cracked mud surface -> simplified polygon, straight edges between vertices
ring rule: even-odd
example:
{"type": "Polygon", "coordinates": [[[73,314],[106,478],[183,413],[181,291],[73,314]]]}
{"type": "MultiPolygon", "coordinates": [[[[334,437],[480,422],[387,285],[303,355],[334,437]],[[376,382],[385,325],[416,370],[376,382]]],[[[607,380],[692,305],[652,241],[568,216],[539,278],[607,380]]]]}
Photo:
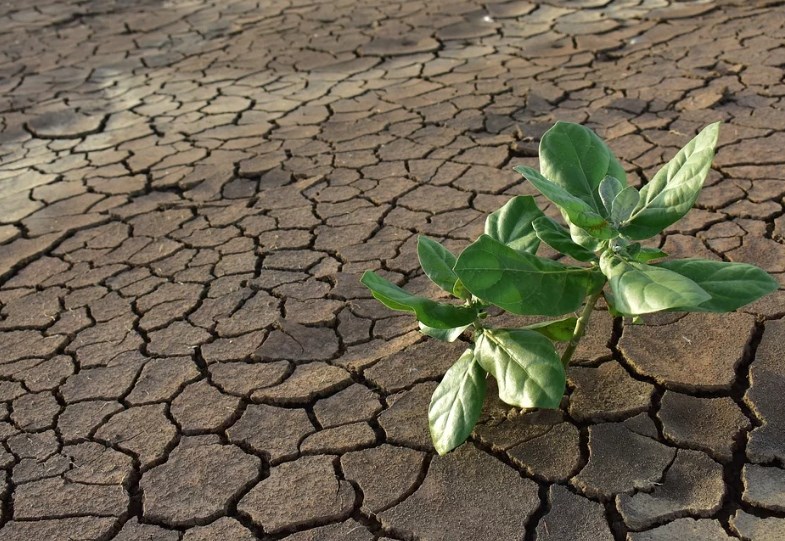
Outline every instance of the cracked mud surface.
{"type": "Polygon", "coordinates": [[[636,183],[648,178],[702,126],[724,120],[718,155],[696,210],[657,239],[669,254],[754,262],[784,281],[785,7],[780,2],[558,1],[215,1],[35,1],[0,5],[0,537],[4,540],[446,540],[772,540],[785,538],[785,304],[782,290],[730,316],[668,314],[631,328],[598,312],[569,372],[568,395],[560,411],[514,413],[491,399],[469,443],[447,457],[434,456],[425,413],[433,388],[463,346],[424,341],[411,317],[396,315],[375,302],[357,280],[363,269],[376,269],[416,292],[434,294],[417,267],[416,234],[427,234],[459,250],[481,231],[485,215],[513,195],[533,193],[510,168],[517,164],[535,165],[538,138],[556,119],[585,123],[609,141],[636,183]]]}

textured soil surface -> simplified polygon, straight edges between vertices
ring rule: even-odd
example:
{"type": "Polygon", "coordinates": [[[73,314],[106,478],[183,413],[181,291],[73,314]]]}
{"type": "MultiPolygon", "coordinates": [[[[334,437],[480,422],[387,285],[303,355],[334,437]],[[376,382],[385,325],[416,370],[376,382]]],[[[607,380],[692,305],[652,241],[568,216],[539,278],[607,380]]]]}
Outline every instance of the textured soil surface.
{"type": "Polygon", "coordinates": [[[514,413],[491,399],[470,442],[444,458],[435,456],[427,431],[426,407],[436,383],[466,345],[424,341],[412,319],[380,307],[357,281],[363,269],[376,269],[414,292],[436,294],[418,270],[416,234],[430,235],[458,251],[481,232],[485,216],[513,195],[534,193],[511,169],[514,164],[536,165],[537,140],[556,119],[585,123],[609,141],[636,183],[643,183],[705,124],[722,119],[720,149],[695,211],[661,235],[660,246],[671,255],[754,262],[782,280],[785,269],[785,103],[785,6],[776,1],[670,2],[666,0],[480,1],[468,0],[139,0],[29,1],[0,4],[0,538],[4,540],[279,540],[700,541],[785,540],[785,297],[782,290],[732,315],[674,314],[649,318],[649,326],[628,326],[598,311],[569,373],[568,393],[560,411],[514,413]]]}

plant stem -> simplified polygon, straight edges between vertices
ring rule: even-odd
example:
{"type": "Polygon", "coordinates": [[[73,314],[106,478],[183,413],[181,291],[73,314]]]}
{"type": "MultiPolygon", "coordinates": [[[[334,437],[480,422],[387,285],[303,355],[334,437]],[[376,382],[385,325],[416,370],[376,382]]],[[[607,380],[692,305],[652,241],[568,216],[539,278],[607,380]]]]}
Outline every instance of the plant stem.
{"type": "Polygon", "coordinates": [[[590,296],[586,302],[579,318],[576,323],[573,334],[561,358],[562,364],[566,370],[575,351],[581,339],[584,334],[589,320],[597,301],[602,294],[602,287],[600,290],[590,296]]]}

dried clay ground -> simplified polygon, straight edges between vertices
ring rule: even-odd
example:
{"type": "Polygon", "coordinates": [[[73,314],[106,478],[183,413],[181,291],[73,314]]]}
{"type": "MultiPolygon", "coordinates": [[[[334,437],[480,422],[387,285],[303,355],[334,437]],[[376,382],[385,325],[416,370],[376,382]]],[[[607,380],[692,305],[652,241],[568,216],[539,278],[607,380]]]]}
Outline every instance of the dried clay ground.
{"type": "Polygon", "coordinates": [[[640,185],[703,125],[723,120],[720,148],[696,210],[657,240],[671,255],[754,262],[781,279],[785,273],[785,101],[785,6],[778,2],[671,2],[663,0],[488,1],[459,0],[33,1],[0,4],[0,537],[3,541],[118,540],[283,540],[696,541],[785,540],[785,296],[780,291],[734,314],[654,317],[648,326],[628,326],[599,311],[577,356],[561,411],[517,413],[490,399],[471,441],[444,458],[434,455],[425,414],[435,384],[465,346],[423,340],[412,319],[380,307],[357,281],[363,269],[376,269],[416,292],[435,294],[422,277],[415,254],[416,234],[426,234],[459,251],[482,230],[484,217],[513,195],[533,193],[510,168],[517,163],[536,165],[537,141],[556,119],[585,123],[607,140],[640,185]]]}

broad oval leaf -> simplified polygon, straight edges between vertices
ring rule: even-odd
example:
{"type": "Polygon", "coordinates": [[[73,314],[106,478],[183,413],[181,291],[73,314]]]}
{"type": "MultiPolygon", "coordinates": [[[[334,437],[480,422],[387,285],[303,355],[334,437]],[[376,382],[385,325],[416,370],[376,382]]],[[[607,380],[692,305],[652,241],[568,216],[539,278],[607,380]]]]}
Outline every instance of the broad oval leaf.
{"type": "Polygon", "coordinates": [[[602,203],[598,190],[600,184],[606,176],[612,176],[626,186],[626,172],[606,144],[590,129],[578,124],[563,122],[558,122],[542,136],[539,148],[540,167],[544,176],[560,186],[565,190],[588,204],[596,211],[601,211],[602,203]]]}
{"type": "Polygon", "coordinates": [[[585,231],[574,224],[568,222],[570,236],[575,243],[582,246],[590,251],[595,252],[602,248],[604,241],[590,235],[585,231]]]}
{"type": "Polygon", "coordinates": [[[445,291],[452,294],[454,290],[458,278],[453,269],[457,258],[446,248],[439,243],[425,236],[418,236],[417,252],[420,263],[426,275],[437,285],[445,291]]]}
{"type": "Polygon", "coordinates": [[[697,306],[710,299],[710,295],[692,280],[669,270],[636,262],[628,262],[613,254],[603,253],[600,260],[600,267],[609,280],[610,287],[613,293],[614,308],[625,315],[637,315],[678,308],[682,306],[697,306]]]}
{"type": "Polygon", "coordinates": [[[367,271],[362,275],[361,282],[371,290],[373,296],[389,308],[395,310],[413,312],[419,321],[430,327],[440,329],[449,329],[470,324],[475,320],[477,314],[475,308],[438,303],[426,298],[413,295],[371,271],[367,271]]]}
{"type": "Polygon", "coordinates": [[[523,408],[558,408],[566,385],[565,372],[558,354],[550,341],[540,334],[530,330],[487,329],[477,338],[475,355],[481,366],[496,378],[499,391],[499,397],[504,403],[523,408]]]}
{"type": "Polygon", "coordinates": [[[568,231],[554,220],[546,216],[542,216],[533,222],[534,229],[539,239],[556,250],[577,260],[587,262],[597,260],[597,257],[593,252],[582,246],[573,242],[568,231]]]}
{"type": "Polygon", "coordinates": [[[539,333],[553,341],[566,342],[570,341],[574,332],[575,327],[578,319],[573,316],[557,320],[540,322],[522,327],[524,329],[532,330],[539,333]]]}
{"type": "Polygon", "coordinates": [[[465,300],[471,299],[471,294],[465,287],[459,278],[456,282],[452,292],[455,297],[465,300]]]}
{"type": "Polygon", "coordinates": [[[625,185],[620,180],[615,177],[608,175],[600,183],[598,190],[603,207],[606,211],[605,216],[611,216],[612,203],[618,194],[625,189],[625,185]]]}
{"type": "Polygon", "coordinates": [[[536,235],[532,226],[533,220],[543,215],[532,196],[516,196],[511,199],[502,207],[488,216],[485,223],[485,234],[498,241],[509,246],[515,250],[536,253],[540,241],[536,235]]]}
{"type": "Polygon", "coordinates": [[[592,284],[591,269],[567,266],[557,262],[514,250],[483,234],[479,239],[465,249],[458,259],[455,270],[464,286],[474,295],[479,298],[515,314],[557,316],[572,312],[578,309],[592,284]]]}
{"type": "Polygon", "coordinates": [[[697,199],[711,165],[719,133],[719,121],[706,127],[682,149],[676,155],[671,161],[658,171],[648,184],[641,189],[640,200],[626,224],[622,227],[622,232],[632,239],[639,240],[651,237],[682,218],[692,207],[697,199]]]}
{"type": "Polygon", "coordinates": [[[620,317],[624,315],[620,311],[616,309],[616,302],[612,290],[607,290],[607,289],[603,291],[603,297],[608,307],[608,311],[612,317],[620,317]]]}
{"type": "Polygon", "coordinates": [[[632,186],[627,186],[616,195],[611,204],[610,214],[611,220],[614,224],[618,224],[627,220],[635,208],[638,204],[640,199],[640,195],[636,188],[632,186]]]}
{"type": "Polygon", "coordinates": [[[743,263],[716,261],[696,259],[686,259],[656,263],[653,266],[671,271],[688,278],[696,283],[711,296],[710,300],[696,305],[683,305],[675,308],[684,311],[715,312],[730,312],[754,301],[778,289],[779,283],[763,270],[753,265],[743,263]]]}
{"type": "Polygon", "coordinates": [[[428,412],[429,428],[434,447],[439,454],[443,455],[460,445],[467,439],[480,416],[486,390],[486,373],[475,359],[472,350],[466,350],[445,374],[441,382],[432,396],[428,412]]]}
{"type": "Polygon", "coordinates": [[[646,247],[640,247],[638,251],[634,254],[633,259],[638,262],[645,263],[653,260],[663,258],[669,255],[663,251],[656,248],[646,247]]]}
{"type": "Polygon", "coordinates": [[[419,322],[419,328],[421,333],[432,338],[447,342],[453,342],[470,326],[468,325],[454,328],[444,329],[440,329],[429,327],[421,322],[419,322]]]}
{"type": "Polygon", "coordinates": [[[591,204],[576,196],[571,194],[559,185],[549,180],[532,168],[525,166],[516,166],[514,169],[525,177],[539,191],[548,199],[558,206],[567,219],[573,224],[583,229],[592,236],[603,239],[615,237],[615,231],[611,228],[607,219],[601,215],[595,204],[591,204]]]}

